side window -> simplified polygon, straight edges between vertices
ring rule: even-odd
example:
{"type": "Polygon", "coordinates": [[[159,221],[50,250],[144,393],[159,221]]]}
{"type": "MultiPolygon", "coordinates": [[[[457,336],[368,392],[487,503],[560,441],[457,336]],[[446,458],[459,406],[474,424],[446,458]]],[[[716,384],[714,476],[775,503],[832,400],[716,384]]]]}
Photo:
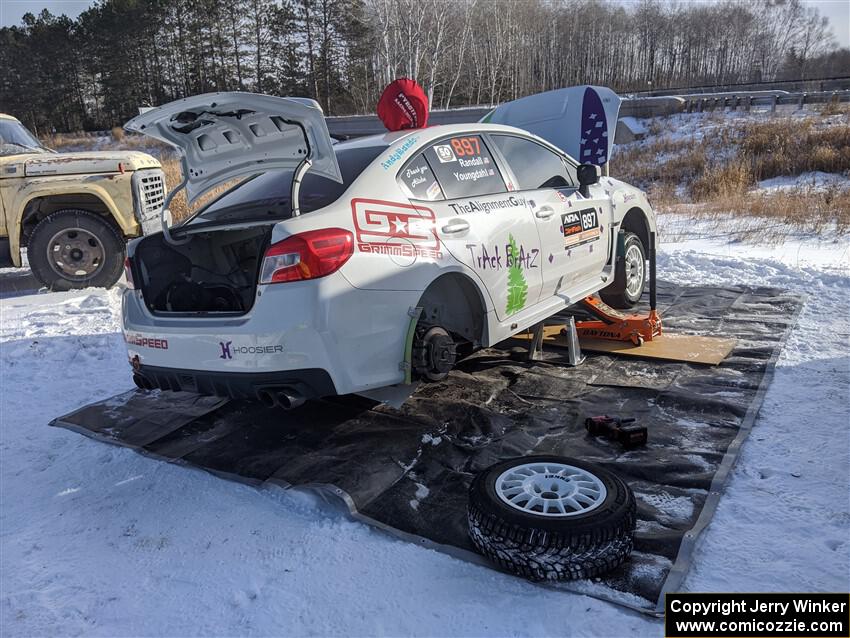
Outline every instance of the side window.
{"type": "Polygon", "coordinates": [[[503,155],[518,181],[517,188],[521,190],[532,190],[542,188],[557,188],[574,186],[576,182],[574,177],[562,158],[547,148],[533,141],[518,137],[506,135],[491,135],[496,146],[503,155]]]}
{"type": "Polygon", "coordinates": [[[402,188],[411,199],[435,201],[444,199],[443,192],[430,166],[422,152],[407,163],[399,173],[397,179],[402,188]]]}
{"type": "Polygon", "coordinates": [[[483,140],[477,135],[462,135],[438,141],[423,152],[438,180],[447,199],[464,198],[506,192],[506,187],[502,176],[483,140]]]}

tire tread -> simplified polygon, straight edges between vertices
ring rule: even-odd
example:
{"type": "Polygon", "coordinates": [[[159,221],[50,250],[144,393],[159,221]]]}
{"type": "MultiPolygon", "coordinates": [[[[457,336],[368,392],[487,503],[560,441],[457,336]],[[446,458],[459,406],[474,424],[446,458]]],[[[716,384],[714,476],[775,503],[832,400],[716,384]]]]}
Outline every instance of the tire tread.
{"type": "MultiPolygon", "coordinates": [[[[618,567],[629,557],[632,551],[636,518],[636,504],[634,495],[627,485],[618,478],[617,483],[627,496],[626,506],[617,509],[589,530],[586,525],[579,530],[571,530],[569,519],[564,519],[561,531],[539,529],[532,524],[522,525],[507,521],[480,506],[472,488],[468,508],[469,535],[476,549],[504,570],[535,581],[593,578],[618,567]]],[[[483,480],[484,471],[475,481],[483,480]]]]}

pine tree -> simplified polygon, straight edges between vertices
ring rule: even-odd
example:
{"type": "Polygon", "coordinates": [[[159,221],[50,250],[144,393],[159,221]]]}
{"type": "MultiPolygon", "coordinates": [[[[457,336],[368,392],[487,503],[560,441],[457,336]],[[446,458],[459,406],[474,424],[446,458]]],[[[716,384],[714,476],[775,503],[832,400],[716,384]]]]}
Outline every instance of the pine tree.
{"type": "Polygon", "coordinates": [[[508,291],[506,311],[506,315],[512,315],[519,311],[525,306],[527,295],[528,285],[524,276],[519,258],[519,251],[513,235],[509,235],[509,243],[510,253],[508,257],[509,266],[508,273],[508,291]]]}

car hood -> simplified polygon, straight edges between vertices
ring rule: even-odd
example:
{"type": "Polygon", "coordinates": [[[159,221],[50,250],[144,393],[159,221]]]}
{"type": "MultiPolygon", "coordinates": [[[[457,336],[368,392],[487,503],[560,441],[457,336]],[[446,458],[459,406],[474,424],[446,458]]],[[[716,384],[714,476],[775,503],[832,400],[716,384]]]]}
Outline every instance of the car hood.
{"type": "Polygon", "coordinates": [[[24,166],[24,175],[29,176],[104,173],[139,170],[145,168],[157,168],[161,165],[155,158],[144,153],[136,152],[108,151],[93,151],[86,152],[35,154],[19,158],[23,160],[24,166]]]}
{"type": "Polygon", "coordinates": [[[295,169],[309,154],[312,164],[310,171],[338,182],[343,181],[321,108],[316,101],[303,98],[287,98],[240,92],[204,94],[183,99],[146,111],[124,125],[127,130],[144,134],[176,147],[182,156],[186,192],[190,203],[209,190],[226,181],[275,169],[295,169]]]}
{"type": "Polygon", "coordinates": [[[621,99],[610,88],[593,86],[576,86],[536,94],[503,104],[486,115],[481,122],[508,125],[529,131],[556,146],[581,163],[605,164],[610,160],[621,99]]]}

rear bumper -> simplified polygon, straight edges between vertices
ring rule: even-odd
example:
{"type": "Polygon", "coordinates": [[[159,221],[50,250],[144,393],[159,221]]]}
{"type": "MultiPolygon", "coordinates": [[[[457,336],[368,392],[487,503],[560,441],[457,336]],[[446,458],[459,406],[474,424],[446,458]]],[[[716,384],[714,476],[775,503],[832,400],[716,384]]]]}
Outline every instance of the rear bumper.
{"type": "Polygon", "coordinates": [[[313,368],[275,372],[214,372],[140,365],[134,371],[134,380],[137,385],[146,389],[158,388],[164,390],[183,391],[229,398],[255,400],[260,398],[260,391],[274,391],[286,388],[295,391],[305,399],[316,398],[338,394],[330,376],[325,370],[313,368]]]}
{"type": "MultiPolygon", "coordinates": [[[[214,386],[218,379],[269,379],[275,384],[293,379],[304,382],[319,395],[354,393],[404,382],[404,372],[399,366],[405,355],[405,338],[410,321],[407,308],[416,305],[421,293],[413,291],[376,291],[355,289],[337,272],[320,279],[259,287],[253,308],[247,314],[236,316],[182,316],[154,315],[147,308],[139,290],[126,290],[123,296],[122,323],[130,361],[137,361],[140,370],[159,369],[169,374],[161,374],[162,382],[151,380],[153,388],[182,386],[177,373],[199,378],[200,388],[214,386]],[[330,379],[328,383],[313,381],[313,373],[302,379],[304,370],[319,370],[330,379]]],[[[216,394],[232,396],[222,381],[216,394]]]]}

